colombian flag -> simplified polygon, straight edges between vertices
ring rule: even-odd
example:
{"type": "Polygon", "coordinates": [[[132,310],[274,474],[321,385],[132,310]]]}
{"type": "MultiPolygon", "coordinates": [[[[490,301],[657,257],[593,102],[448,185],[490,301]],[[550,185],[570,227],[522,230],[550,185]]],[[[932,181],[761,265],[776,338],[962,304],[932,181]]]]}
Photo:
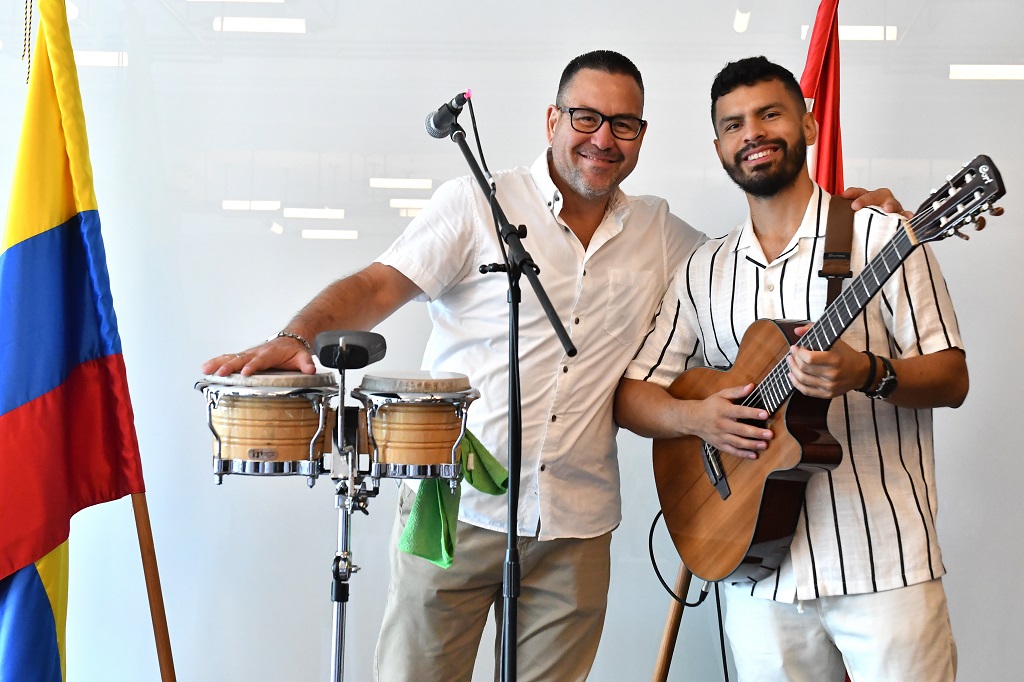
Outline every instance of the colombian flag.
{"type": "Polygon", "coordinates": [[[67,581],[67,542],[71,516],[85,507],[145,490],[120,340],[110,293],[78,80],[63,1],[43,0],[38,3],[40,22],[10,203],[0,246],[0,680],[61,680],[67,581]]]}

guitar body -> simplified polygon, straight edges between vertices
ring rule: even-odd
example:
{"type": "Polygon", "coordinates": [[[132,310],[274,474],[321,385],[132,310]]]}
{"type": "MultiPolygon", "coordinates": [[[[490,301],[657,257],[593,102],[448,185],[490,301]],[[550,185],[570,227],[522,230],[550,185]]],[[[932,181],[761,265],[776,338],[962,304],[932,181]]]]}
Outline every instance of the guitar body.
{"type": "MultiPolygon", "coordinates": [[[[834,469],[842,461],[842,448],[827,430],[828,400],[814,399],[794,391],[765,423],[775,436],[755,461],[721,454],[720,460],[731,492],[724,500],[704,469],[703,441],[696,436],[654,440],[653,459],[656,484],[667,527],[683,562],[694,575],[709,581],[750,578],[759,581],[780,566],[794,534],[803,502],[806,482],[813,473],[834,469]]],[[[734,366],[726,371],[704,368],[687,369],[667,390],[679,399],[703,399],[724,388],[760,382],[788,353],[797,336],[792,331],[803,322],[758,320],[745,333],[734,366]]]]}

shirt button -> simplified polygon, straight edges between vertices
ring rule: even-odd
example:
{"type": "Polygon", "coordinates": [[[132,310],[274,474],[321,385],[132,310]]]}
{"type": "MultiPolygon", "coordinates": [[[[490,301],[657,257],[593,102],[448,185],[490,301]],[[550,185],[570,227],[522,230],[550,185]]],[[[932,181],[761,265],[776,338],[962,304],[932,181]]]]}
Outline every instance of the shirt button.
{"type": "Polygon", "coordinates": [[[585,268],[583,271],[583,276],[586,276],[587,275],[587,271],[585,268]]]}
{"type": "Polygon", "coordinates": [[[578,317],[577,316],[574,320],[574,324],[578,324],[577,325],[580,323],[580,318],[578,317]]]}
{"type": "Polygon", "coordinates": [[[570,369],[566,366],[563,366],[563,373],[567,373],[569,370],[570,369]]]}
{"type": "Polygon", "coordinates": [[[769,292],[774,291],[774,285],[770,283],[766,285],[766,288],[769,292]]]}
{"type": "Polygon", "coordinates": [[[554,422],[557,420],[557,416],[556,415],[552,415],[551,417],[551,421],[554,422]]]}
{"type": "Polygon", "coordinates": [[[541,464],[539,468],[541,472],[542,472],[546,470],[546,466],[547,465],[541,464]]]}

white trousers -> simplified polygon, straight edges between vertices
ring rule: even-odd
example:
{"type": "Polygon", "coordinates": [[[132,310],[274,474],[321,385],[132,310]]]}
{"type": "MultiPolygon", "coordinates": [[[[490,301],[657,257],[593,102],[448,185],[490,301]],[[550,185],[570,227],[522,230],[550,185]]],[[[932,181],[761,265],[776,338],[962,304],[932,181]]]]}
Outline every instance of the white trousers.
{"type": "Polygon", "coordinates": [[[942,682],[955,680],[957,656],[941,579],[878,593],[818,598],[789,604],[749,596],[749,588],[722,585],[726,606],[725,627],[740,681],[819,682],[842,682],[847,672],[853,682],[942,682]]]}

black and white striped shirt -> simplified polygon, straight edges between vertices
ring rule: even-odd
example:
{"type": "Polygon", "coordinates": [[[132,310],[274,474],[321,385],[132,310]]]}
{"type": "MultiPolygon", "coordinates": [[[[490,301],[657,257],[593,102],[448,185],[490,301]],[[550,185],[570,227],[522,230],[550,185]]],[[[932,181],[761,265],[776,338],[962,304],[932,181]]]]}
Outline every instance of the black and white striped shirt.
{"type": "MultiPolygon", "coordinates": [[[[753,595],[788,602],[825,596],[877,592],[930,580],[944,574],[935,525],[937,507],[932,436],[932,411],[900,408],[853,391],[832,401],[828,417],[829,428],[843,447],[843,461],[835,471],[815,474],[808,483],[804,508],[791,549],[779,570],[750,588],[753,595]]],[[[731,367],[746,328],[758,318],[818,319],[826,306],[826,282],[820,277],[829,195],[816,187],[803,221],[792,241],[775,261],[767,263],[749,219],[724,237],[706,242],[685,263],[666,295],[655,326],[625,374],[630,379],[651,380],[665,387],[686,369],[697,366],[731,367]]],[[[889,357],[910,357],[962,346],[953,307],[935,256],[927,245],[914,251],[841,337],[849,346],[889,357]]],[[[870,208],[856,213],[851,263],[855,276],[900,227],[900,219],[870,208]]]]}

